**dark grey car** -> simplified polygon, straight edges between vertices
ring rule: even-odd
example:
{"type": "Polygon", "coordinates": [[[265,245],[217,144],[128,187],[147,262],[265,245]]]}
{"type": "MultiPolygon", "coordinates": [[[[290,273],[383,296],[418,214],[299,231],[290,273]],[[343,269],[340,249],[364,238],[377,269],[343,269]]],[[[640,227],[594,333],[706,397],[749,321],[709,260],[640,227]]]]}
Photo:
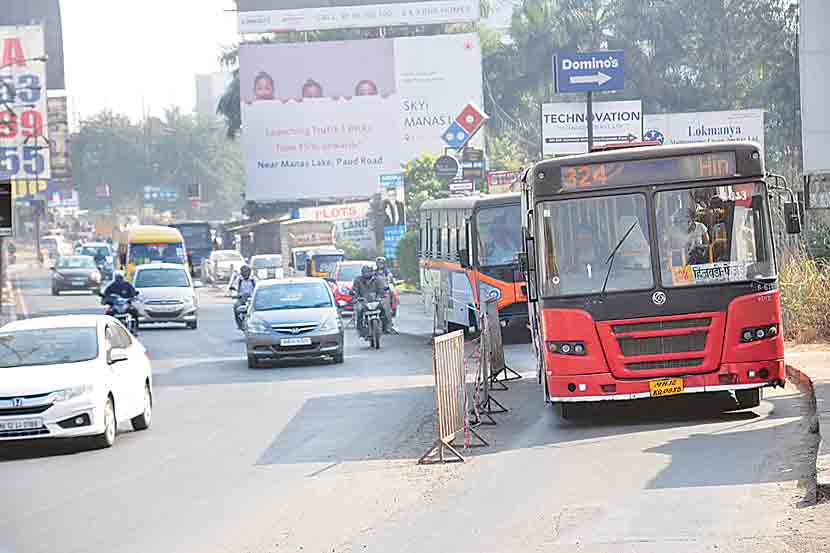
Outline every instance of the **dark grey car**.
{"type": "Polygon", "coordinates": [[[60,257],[52,269],[52,294],[57,295],[65,291],[89,291],[97,294],[101,283],[101,273],[93,257],[81,255],[72,256],[60,257]]]}
{"type": "Polygon", "coordinates": [[[248,363],[250,368],[255,368],[264,362],[293,358],[313,358],[330,357],[336,364],[344,361],[344,328],[328,284],[321,278],[296,278],[276,281],[259,282],[252,298],[246,320],[246,339],[248,363]]]}

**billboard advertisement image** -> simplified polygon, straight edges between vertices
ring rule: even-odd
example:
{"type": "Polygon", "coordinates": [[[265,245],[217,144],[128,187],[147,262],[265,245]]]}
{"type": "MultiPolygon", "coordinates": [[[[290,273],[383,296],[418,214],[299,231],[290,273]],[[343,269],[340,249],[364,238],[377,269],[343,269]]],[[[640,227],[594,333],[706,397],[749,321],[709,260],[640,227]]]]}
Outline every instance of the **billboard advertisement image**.
{"type": "Polygon", "coordinates": [[[44,32],[41,26],[0,27],[0,105],[0,171],[25,182],[36,182],[50,177],[50,154],[47,136],[48,130],[46,74],[46,64],[31,59],[44,56],[45,51],[44,32]]]}
{"type": "MultiPolygon", "coordinates": [[[[587,133],[586,102],[572,102],[570,103],[550,103],[542,105],[542,157],[560,155],[588,153],[587,133]]],[[[641,100],[633,101],[593,102],[593,129],[594,145],[598,146],[608,144],[641,141],[643,120],[641,100]]]]}
{"type": "Polygon", "coordinates": [[[351,242],[360,248],[372,249],[376,247],[373,229],[369,218],[370,202],[357,202],[353,203],[301,208],[297,211],[300,219],[331,221],[335,222],[335,235],[338,242],[351,242]]]}
{"type": "Polygon", "coordinates": [[[648,114],[644,116],[643,129],[643,139],[649,141],[658,141],[665,144],[680,144],[698,142],[753,141],[764,147],[764,112],[760,109],[664,114],[648,114]]]}
{"type": "Polygon", "coordinates": [[[478,38],[475,34],[285,44],[244,44],[240,52],[240,80],[247,177],[246,200],[265,201],[298,198],[366,198],[376,193],[380,175],[401,171],[402,164],[424,153],[443,153],[441,133],[468,102],[482,102],[481,54],[478,38]]]}

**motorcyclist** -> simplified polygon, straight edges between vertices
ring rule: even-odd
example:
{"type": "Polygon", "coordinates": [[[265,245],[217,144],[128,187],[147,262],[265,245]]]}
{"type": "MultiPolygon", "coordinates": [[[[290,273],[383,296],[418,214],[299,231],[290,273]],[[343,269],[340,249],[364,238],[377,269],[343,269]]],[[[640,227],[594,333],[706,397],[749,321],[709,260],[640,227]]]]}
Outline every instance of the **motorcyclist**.
{"type": "Polygon", "coordinates": [[[384,279],[385,289],[383,296],[383,305],[386,316],[384,320],[384,332],[394,332],[394,323],[392,315],[392,292],[390,287],[393,280],[393,276],[387,265],[385,257],[380,256],[375,259],[375,275],[380,278],[384,279]]]}
{"type": "Polygon", "coordinates": [[[356,302],[354,315],[357,321],[356,328],[362,336],[365,332],[363,317],[363,313],[365,309],[365,301],[356,301],[362,299],[367,301],[373,294],[377,299],[381,299],[385,293],[386,285],[385,280],[381,277],[377,276],[375,270],[370,265],[366,265],[361,268],[361,275],[354,280],[352,288],[352,296],[356,302]]]}
{"type": "Polygon", "coordinates": [[[230,289],[237,294],[237,298],[234,304],[234,316],[238,324],[241,322],[238,320],[237,309],[239,306],[244,304],[253,293],[257,284],[256,280],[252,275],[251,269],[247,264],[241,266],[238,277],[233,282],[230,289]]]}
{"type": "MultiPolygon", "coordinates": [[[[111,296],[118,296],[122,298],[131,300],[139,294],[134,287],[126,280],[122,271],[115,271],[112,282],[106,287],[103,293],[102,303],[108,306],[112,304],[111,296]]],[[[139,318],[139,314],[137,309],[130,303],[129,312],[137,322],[139,318]]],[[[137,324],[136,326],[136,334],[137,332],[137,324]]]]}

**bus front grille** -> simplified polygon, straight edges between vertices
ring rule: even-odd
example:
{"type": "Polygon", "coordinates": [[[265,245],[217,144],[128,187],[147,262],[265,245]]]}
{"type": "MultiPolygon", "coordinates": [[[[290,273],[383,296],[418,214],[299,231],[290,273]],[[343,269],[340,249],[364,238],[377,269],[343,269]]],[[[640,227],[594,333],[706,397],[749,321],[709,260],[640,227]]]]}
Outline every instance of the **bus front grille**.
{"type": "Polygon", "coordinates": [[[705,350],[707,335],[706,331],[688,334],[639,338],[627,337],[619,337],[618,342],[623,355],[627,357],[645,355],[655,355],[679,353],[696,352],[705,350]]]}
{"type": "Polygon", "coordinates": [[[642,371],[660,369],[677,369],[693,367],[697,367],[703,364],[704,358],[692,358],[689,359],[653,361],[632,363],[628,363],[625,365],[626,369],[633,371],[642,371]]]}

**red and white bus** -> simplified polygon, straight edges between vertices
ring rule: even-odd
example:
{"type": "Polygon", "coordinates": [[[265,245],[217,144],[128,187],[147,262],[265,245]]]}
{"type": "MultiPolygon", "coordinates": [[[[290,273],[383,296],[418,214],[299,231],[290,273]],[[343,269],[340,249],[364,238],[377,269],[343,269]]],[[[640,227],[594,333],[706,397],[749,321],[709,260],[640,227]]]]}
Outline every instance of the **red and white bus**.
{"type": "MultiPolygon", "coordinates": [[[[763,386],[783,386],[785,376],[780,299],[763,157],[759,148],[751,142],[624,148],[539,162],[523,176],[522,204],[525,249],[523,260],[527,274],[532,332],[546,401],[560,405],[565,419],[584,403],[724,391],[734,393],[739,409],[758,406],[763,386]]],[[[799,221],[788,221],[788,233],[800,232],[799,221]]]]}

